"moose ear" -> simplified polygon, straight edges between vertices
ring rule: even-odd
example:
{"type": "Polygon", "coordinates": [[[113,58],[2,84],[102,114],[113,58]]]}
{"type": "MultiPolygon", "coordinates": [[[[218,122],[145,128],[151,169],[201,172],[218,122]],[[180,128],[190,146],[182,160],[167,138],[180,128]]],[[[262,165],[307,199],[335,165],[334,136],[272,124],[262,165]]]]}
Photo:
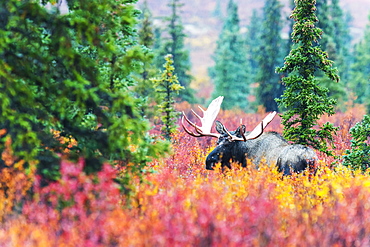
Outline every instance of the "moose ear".
{"type": "Polygon", "coordinates": [[[222,134],[226,133],[224,125],[219,121],[217,119],[215,123],[216,125],[216,129],[218,133],[222,134]]]}

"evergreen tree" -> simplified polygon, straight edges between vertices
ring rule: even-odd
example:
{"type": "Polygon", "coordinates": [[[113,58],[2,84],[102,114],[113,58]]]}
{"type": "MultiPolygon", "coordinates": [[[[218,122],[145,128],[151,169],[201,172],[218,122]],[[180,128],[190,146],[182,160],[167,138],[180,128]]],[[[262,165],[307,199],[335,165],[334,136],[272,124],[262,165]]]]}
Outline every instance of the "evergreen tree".
{"type": "Polygon", "coordinates": [[[351,69],[350,80],[348,84],[350,91],[354,92],[355,96],[356,96],[355,103],[364,104],[367,108],[367,112],[370,113],[370,85],[369,87],[370,81],[370,14],[369,16],[369,22],[366,27],[365,32],[363,38],[355,47],[354,58],[354,62],[351,69]]]}
{"type": "Polygon", "coordinates": [[[317,16],[320,21],[317,23],[317,27],[321,29],[323,32],[319,46],[320,44],[322,50],[324,50],[328,52],[330,58],[337,63],[340,64],[343,59],[342,55],[346,54],[349,47],[350,39],[348,28],[348,22],[339,4],[339,0],[330,0],[330,4],[328,0],[322,0],[317,2],[316,6],[317,8],[317,16]]]}
{"type": "Polygon", "coordinates": [[[174,108],[174,102],[175,104],[174,96],[184,89],[180,84],[175,73],[175,69],[173,65],[172,55],[168,54],[165,58],[166,62],[163,67],[164,67],[163,73],[159,79],[154,79],[155,85],[156,83],[157,100],[159,111],[162,115],[161,120],[163,124],[162,131],[164,136],[167,140],[171,140],[171,136],[177,129],[176,123],[179,115],[174,108]]]}
{"type": "Polygon", "coordinates": [[[330,95],[338,99],[338,104],[343,108],[348,98],[347,95],[348,93],[345,88],[349,81],[349,72],[352,62],[352,57],[349,52],[351,48],[351,37],[349,34],[349,21],[347,16],[345,16],[339,4],[339,0],[332,0],[330,7],[330,15],[333,28],[333,41],[335,45],[335,52],[329,54],[330,58],[334,61],[335,65],[338,69],[340,78],[341,78],[341,83],[332,83],[327,85],[330,91],[330,95]]]}
{"type": "Polygon", "coordinates": [[[319,21],[316,25],[319,28],[323,31],[319,44],[320,45],[322,50],[327,51],[330,57],[333,53],[335,53],[336,50],[333,33],[334,34],[333,22],[329,19],[331,19],[330,8],[329,0],[321,0],[316,2],[316,15],[319,21]]]}
{"type": "Polygon", "coordinates": [[[138,43],[142,46],[144,53],[145,58],[143,62],[143,66],[142,70],[137,76],[137,83],[134,88],[134,90],[137,96],[141,101],[140,107],[143,115],[148,116],[153,115],[153,109],[148,107],[153,100],[154,102],[155,92],[155,88],[151,78],[154,78],[159,73],[159,69],[157,67],[154,63],[154,58],[156,50],[154,50],[155,45],[158,46],[155,42],[155,37],[154,28],[152,20],[152,15],[146,0],[141,8],[142,12],[138,29],[138,43]]]}
{"type": "Polygon", "coordinates": [[[216,18],[222,19],[223,17],[221,9],[221,5],[220,0],[217,0],[216,5],[216,6],[213,12],[213,16],[218,17],[216,18]]]}
{"type": "MultiPolygon", "coordinates": [[[[286,48],[285,55],[289,54],[290,51],[293,44],[293,41],[289,38],[288,37],[286,44],[286,48]]],[[[294,22],[292,19],[287,16],[286,16],[288,24],[289,29],[288,33],[289,35],[293,32],[293,28],[294,22]]],[[[289,0],[289,8],[292,12],[294,10],[295,4],[294,0],[289,0]]]]}
{"type": "Polygon", "coordinates": [[[140,29],[138,30],[139,44],[143,45],[150,48],[153,47],[154,43],[154,35],[152,19],[152,14],[148,6],[147,1],[144,1],[144,3],[141,10],[142,11],[141,18],[140,29]]]}
{"type": "Polygon", "coordinates": [[[154,27],[154,33],[153,31],[154,37],[154,41],[152,51],[153,49],[154,55],[154,64],[159,71],[162,69],[164,56],[165,56],[164,52],[162,48],[163,47],[162,40],[162,31],[160,27],[154,27]]]}
{"type": "Polygon", "coordinates": [[[354,127],[350,129],[350,133],[352,136],[351,145],[351,149],[346,151],[344,157],[343,155],[344,160],[343,164],[352,168],[353,169],[359,169],[364,172],[370,168],[370,146],[367,141],[370,136],[370,116],[365,115],[362,121],[356,124],[354,127]]]}
{"type": "Polygon", "coordinates": [[[330,96],[337,99],[341,99],[340,104],[342,107],[346,99],[346,93],[344,84],[348,78],[348,69],[350,64],[348,50],[350,43],[350,38],[348,34],[348,30],[343,13],[339,5],[339,1],[335,0],[329,1],[327,0],[317,1],[317,16],[320,21],[317,23],[317,27],[321,29],[323,32],[321,39],[319,43],[321,49],[326,51],[331,59],[339,70],[339,74],[341,78],[342,83],[336,83],[327,78],[321,71],[316,75],[320,81],[320,84],[328,88],[330,96]]]}
{"type": "Polygon", "coordinates": [[[258,58],[259,68],[258,80],[259,84],[257,96],[259,101],[266,109],[266,111],[278,111],[278,106],[275,100],[276,98],[280,98],[283,92],[284,88],[280,80],[280,76],[275,71],[276,67],[283,61],[284,53],[286,47],[281,37],[282,24],[281,15],[281,10],[282,6],[278,0],[266,0],[263,10],[263,19],[259,50],[259,54],[258,58]]]}
{"type": "Polygon", "coordinates": [[[254,83],[255,82],[257,81],[257,74],[259,69],[258,60],[259,49],[261,42],[261,18],[258,13],[254,8],[252,14],[249,25],[247,26],[246,39],[246,46],[248,62],[250,70],[250,76],[249,74],[250,81],[254,83]]]}
{"type": "Polygon", "coordinates": [[[328,56],[317,44],[320,38],[322,31],[314,25],[318,20],[315,14],[316,9],[315,4],[316,0],[295,0],[296,6],[292,13],[291,17],[295,22],[292,34],[292,39],[295,44],[286,58],[283,67],[277,69],[277,72],[286,72],[290,74],[282,80],[286,86],[283,97],[277,102],[288,110],[282,116],[284,128],[284,133],[285,138],[298,144],[309,145],[329,155],[333,155],[331,151],[327,149],[327,145],[326,140],[332,141],[336,129],[329,121],[318,129],[312,128],[318,125],[317,121],[321,115],[326,114],[330,115],[334,114],[334,106],[337,102],[327,96],[328,92],[327,88],[319,86],[314,74],[319,70],[323,71],[329,78],[335,81],[339,82],[339,77],[336,72],[332,67],[332,61],[328,60],[328,56]]]}
{"type": "MultiPolygon", "coordinates": [[[[180,99],[193,103],[195,101],[194,94],[193,90],[189,87],[192,80],[192,76],[190,74],[191,65],[189,55],[189,51],[185,48],[184,41],[185,36],[184,32],[184,28],[182,24],[181,18],[179,14],[180,8],[184,5],[178,0],[170,0],[168,6],[171,10],[171,15],[165,19],[168,23],[165,31],[166,31],[167,36],[162,36],[163,41],[162,42],[163,45],[160,52],[161,60],[166,54],[171,54],[173,58],[174,65],[178,79],[180,83],[184,88],[179,95],[180,99]]],[[[159,64],[162,66],[162,63],[159,64]]]]}
{"type": "Polygon", "coordinates": [[[232,0],[230,0],[227,9],[227,17],[217,43],[217,47],[213,58],[215,62],[215,66],[210,69],[210,75],[214,82],[215,88],[212,96],[217,97],[221,95],[225,96],[223,103],[223,107],[226,109],[230,109],[234,107],[239,107],[246,111],[248,106],[247,98],[249,90],[248,69],[243,40],[240,32],[238,10],[236,3],[232,0]]]}
{"type": "Polygon", "coordinates": [[[333,33],[334,41],[336,49],[336,56],[332,58],[336,63],[339,69],[341,80],[347,79],[348,73],[349,50],[350,48],[351,38],[349,34],[348,20],[344,14],[342,9],[339,4],[339,0],[332,0],[330,8],[331,20],[333,28],[333,33]]]}
{"type": "Polygon", "coordinates": [[[36,163],[38,172],[48,179],[58,179],[59,157],[75,160],[83,156],[86,160],[85,171],[92,172],[99,170],[102,163],[108,161],[121,165],[132,164],[126,167],[127,174],[121,177],[123,184],[128,185],[131,171],[138,176],[150,157],[164,152],[160,142],[154,143],[147,134],[149,126],[136,109],[137,102],[127,89],[133,82],[131,75],[132,70],[141,66],[143,57],[140,47],[132,45],[137,12],[133,5],[134,0],[92,0],[68,1],[67,11],[44,1],[49,5],[43,6],[38,1],[18,0],[2,0],[0,4],[0,110],[0,128],[7,131],[0,138],[0,147],[2,152],[6,140],[10,137],[15,156],[31,165],[36,163]]]}

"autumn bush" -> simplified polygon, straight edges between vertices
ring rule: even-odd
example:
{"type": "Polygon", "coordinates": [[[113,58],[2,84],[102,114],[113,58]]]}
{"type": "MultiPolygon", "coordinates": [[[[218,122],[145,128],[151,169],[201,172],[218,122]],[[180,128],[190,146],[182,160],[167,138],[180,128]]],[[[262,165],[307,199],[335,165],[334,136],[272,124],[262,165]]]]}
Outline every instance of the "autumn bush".
{"type": "MultiPolygon", "coordinates": [[[[332,165],[334,159],[320,154],[319,168],[315,176],[300,174],[285,178],[273,168],[263,165],[257,170],[253,167],[241,168],[236,165],[230,170],[223,172],[219,170],[211,171],[205,170],[204,162],[208,152],[216,145],[215,140],[208,138],[195,138],[188,135],[180,129],[173,137],[172,154],[163,159],[153,161],[144,173],[144,183],[137,180],[134,186],[135,193],[129,203],[119,190],[114,180],[119,173],[114,166],[104,165],[102,171],[95,175],[88,175],[83,172],[84,160],[74,163],[63,161],[61,168],[61,180],[42,187],[37,176],[33,182],[33,196],[22,202],[21,210],[16,214],[4,214],[0,230],[0,246],[370,246],[370,224],[370,178],[368,174],[353,170],[341,165],[341,160],[332,165]]],[[[342,155],[350,146],[350,138],[349,129],[362,119],[361,111],[349,111],[335,115],[329,120],[341,128],[334,140],[337,147],[335,151],[337,155],[342,155]]],[[[221,111],[219,118],[230,130],[237,127],[241,118],[249,131],[263,118],[264,114],[245,114],[228,111],[221,111]]],[[[281,133],[282,127],[278,117],[267,128],[281,133]]],[[[4,209],[5,199],[1,199],[0,206],[4,209]]],[[[14,182],[24,179],[14,176],[14,182]]],[[[14,189],[14,194],[23,193],[14,189]]]]}
{"type": "MultiPolygon", "coordinates": [[[[20,160],[15,157],[11,148],[11,139],[7,138],[5,142],[5,146],[4,150],[1,155],[2,161],[3,161],[0,167],[0,221],[3,221],[5,217],[11,215],[15,212],[19,210],[25,197],[32,186],[34,179],[35,167],[30,164],[26,168],[24,160],[20,160]]],[[[6,135],[6,130],[2,129],[0,132],[0,136],[6,135]]]]}

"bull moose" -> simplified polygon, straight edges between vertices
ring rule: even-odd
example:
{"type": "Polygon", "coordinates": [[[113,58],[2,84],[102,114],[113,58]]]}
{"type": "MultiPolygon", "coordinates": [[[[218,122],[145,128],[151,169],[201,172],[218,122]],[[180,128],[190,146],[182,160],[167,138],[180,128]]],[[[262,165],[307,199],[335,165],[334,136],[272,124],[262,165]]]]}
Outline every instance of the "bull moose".
{"type": "Polygon", "coordinates": [[[246,167],[247,159],[250,159],[257,168],[263,160],[270,165],[276,165],[279,172],[281,172],[285,175],[291,175],[293,172],[298,173],[303,171],[307,168],[311,168],[315,167],[317,156],[313,149],[303,145],[295,144],[289,144],[282,136],[275,132],[264,132],[265,127],[271,122],[276,115],[276,112],[269,113],[252,131],[247,132],[245,125],[241,125],[234,131],[228,131],[224,125],[220,121],[215,121],[217,133],[212,133],[211,128],[219,112],[224,96],[220,96],[211,102],[206,111],[199,107],[203,113],[203,117],[200,117],[195,111],[191,110],[194,115],[201,121],[201,127],[189,120],[189,119],[183,111],[182,124],[185,131],[190,135],[196,137],[210,136],[218,138],[217,147],[206,157],[206,169],[210,170],[214,169],[215,164],[220,163],[222,168],[226,167],[231,168],[231,162],[240,163],[242,167],[246,167]],[[184,124],[184,120],[194,128],[194,132],[188,129],[184,124]]]}

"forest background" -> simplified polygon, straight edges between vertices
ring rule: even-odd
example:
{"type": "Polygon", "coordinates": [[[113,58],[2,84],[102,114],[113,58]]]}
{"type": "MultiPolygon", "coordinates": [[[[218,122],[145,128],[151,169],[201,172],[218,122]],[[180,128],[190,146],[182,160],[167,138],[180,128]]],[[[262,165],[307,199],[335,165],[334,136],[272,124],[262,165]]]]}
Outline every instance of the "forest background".
{"type": "MultiPolygon", "coordinates": [[[[209,70],[215,65],[215,52],[218,40],[227,15],[227,7],[228,1],[212,0],[206,0],[201,2],[193,0],[184,2],[178,13],[181,18],[186,37],[185,42],[186,47],[189,51],[191,64],[191,75],[194,77],[190,85],[195,91],[200,103],[206,103],[211,96],[215,86],[209,70]]],[[[335,1],[340,7],[340,13],[343,23],[340,25],[345,25],[345,31],[348,36],[345,40],[349,55],[346,62],[346,66],[351,67],[355,53],[355,45],[359,43],[364,36],[365,28],[369,23],[370,3],[366,0],[342,0],[340,1],[335,1]]],[[[253,16],[253,12],[257,12],[259,19],[255,26],[262,26],[263,16],[264,1],[254,1],[252,0],[242,1],[234,0],[238,8],[238,13],[240,21],[240,33],[243,40],[248,43],[248,30],[254,27],[250,20],[256,21],[253,16]]],[[[346,75],[341,78],[340,85],[326,85],[335,93],[342,91],[335,96],[339,101],[338,109],[344,110],[349,101],[353,102],[354,95],[349,95],[355,91],[354,86],[348,86],[350,78],[346,75]]],[[[168,16],[171,12],[166,1],[146,0],[149,8],[152,13],[153,21],[154,25],[161,29],[165,28],[164,16],[168,16]]],[[[281,3],[281,27],[280,34],[284,42],[290,41],[291,23],[289,19],[294,1],[284,0],[279,3],[281,3]]],[[[321,9],[323,17],[318,14],[319,20],[318,27],[322,28],[324,32],[323,37],[330,35],[331,30],[326,30],[327,25],[326,20],[331,19],[329,11],[321,9]]],[[[331,52],[324,44],[323,50],[329,52],[329,59],[334,60],[334,67],[338,67],[339,61],[336,61],[336,55],[331,52]]],[[[330,5],[331,1],[318,1],[318,13],[320,10],[320,3],[330,5]]],[[[139,6],[143,6],[144,0],[138,0],[139,6]]],[[[277,66],[282,66],[284,55],[277,66]]],[[[363,103],[363,100],[355,100],[356,103],[363,103]]],[[[257,40],[258,34],[256,33],[252,36],[257,40]]],[[[255,80],[249,83],[257,82],[256,77],[255,80]]],[[[253,100],[254,95],[248,99],[253,100]]],[[[339,35],[337,30],[335,35],[339,35]]]]}

